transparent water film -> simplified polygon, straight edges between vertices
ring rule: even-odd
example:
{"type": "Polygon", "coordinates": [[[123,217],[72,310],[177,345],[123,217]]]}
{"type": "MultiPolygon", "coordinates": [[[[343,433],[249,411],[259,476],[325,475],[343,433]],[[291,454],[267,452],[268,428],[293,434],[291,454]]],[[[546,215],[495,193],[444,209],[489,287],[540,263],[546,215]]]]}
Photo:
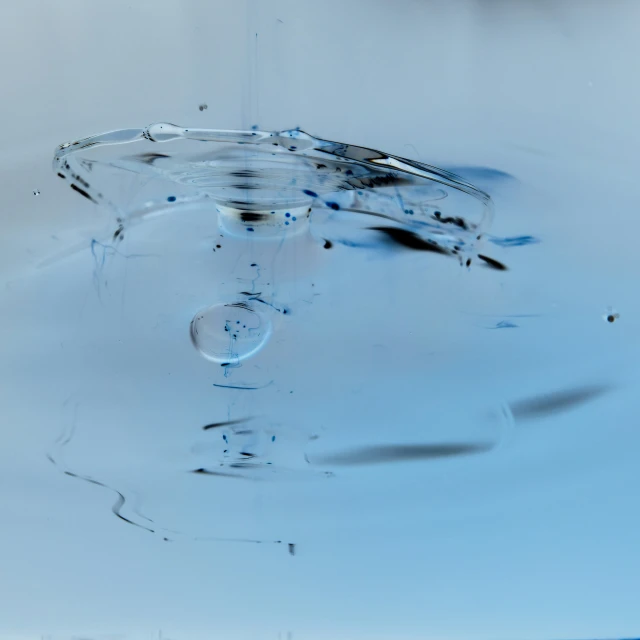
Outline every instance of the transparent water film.
{"type": "MultiPolygon", "coordinates": [[[[316,505],[357,490],[353,474],[394,467],[396,482],[406,478],[405,466],[391,463],[429,461],[430,465],[455,465],[490,451],[502,432],[495,415],[483,420],[484,398],[469,397],[455,408],[438,389],[443,363],[427,364],[434,348],[451,349],[438,327],[458,321],[437,306],[452,293],[440,274],[479,265],[500,270],[507,268],[483,252],[482,245],[492,220],[492,201],[486,193],[445,170],[363,147],[317,139],[299,130],[277,132],[188,129],[165,123],[103,134],[61,145],[55,153],[54,169],[70,188],[111,214],[110,228],[90,242],[92,296],[83,313],[92,350],[91,374],[69,402],[66,429],[50,455],[59,469],[114,491],[114,512],[128,522],[172,540],[182,534],[197,538],[297,543],[322,522],[316,505]],[[411,312],[411,298],[428,295],[435,309],[432,319],[411,312]],[[261,518],[251,516],[258,480],[263,508],[261,518]],[[432,394],[422,407],[424,371],[429,375],[432,394]],[[135,461],[141,451],[155,462],[141,470],[135,461]],[[305,518],[282,518],[283,510],[298,508],[305,518]]],[[[80,259],[67,254],[65,264],[80,259]]]]}

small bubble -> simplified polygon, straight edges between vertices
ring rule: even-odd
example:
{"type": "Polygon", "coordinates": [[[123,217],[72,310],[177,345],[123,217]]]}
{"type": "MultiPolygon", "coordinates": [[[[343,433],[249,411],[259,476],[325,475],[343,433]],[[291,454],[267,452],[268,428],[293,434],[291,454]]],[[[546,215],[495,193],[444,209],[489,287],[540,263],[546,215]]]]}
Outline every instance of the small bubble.
{"type": "Polygon", "coordinates": [[[39,192],[41,191],[36,189],[32,191],[34,196],[39,196],[41,192],[39,192]]]}
{"type": "Polygon", "coordinates": [[[208,107],[209,106],[205,103],[203,103],[198,106],[200,107],[198,107],[201,112],[207,109],[208,107]]]}

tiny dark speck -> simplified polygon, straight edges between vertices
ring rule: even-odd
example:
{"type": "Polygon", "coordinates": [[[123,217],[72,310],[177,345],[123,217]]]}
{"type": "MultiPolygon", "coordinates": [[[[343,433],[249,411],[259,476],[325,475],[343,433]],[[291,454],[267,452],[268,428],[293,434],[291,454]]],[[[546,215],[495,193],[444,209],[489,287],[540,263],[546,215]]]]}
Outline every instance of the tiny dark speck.
{"type": "Polygon", "coordinates": [[[286,213],[285,214],[285,215],[287,218],[291,216],[292,215],[288,212],[286,213]]]}
{"type": "Polygon", "coordinates": [[[276,438],[276,437],[274,434],[271,438],[271,441],[274,442],[276,438]]]}
{"type": "Polygon", "coordinates": [[[66,179],[66,177],[61,173],[56,174],[59,175],[57,176],[63,179],[66,179]]]}
{"type": "Polygon", "coordinates": [[[324,247],[326,249],[331,249],[332,247],[333,246],[331,241],[327,240],[325,240],[324,247]]]}
{"type": "Polygon", "coordinates": [[[251,227],[248,227],[247,230],[248,232],[252,232],[255,230],[251,227]]]}
{"type": "Polygon", "coordinates": [[[218,244],[217,243],[216,248],[220,249],[218,248],[221,248],[221,246],[222,245],[218,244]]]}
{"type": "Polygon", "coordinates": [[[317,197],[318,194],[315,192],[311,190],[305,189],[303,192],[307,195],[313,197],[317,197]]]}
{"type": "Polygon", "coordinates": [[[167,199],[168,202],[174,202],[176,201],[176,197],[174,196],[169,196],[167,199]]]}
{"type": "Polygon", "coordinates": [[[340,208],[339,204],[335,202],[326,202],[327,206],[334,210],[339,210],[340,208]]]}
{"type": "Polygon", "coordinates": [[[256,267],[257,265],[257,263],[251,263],[250,266],[252,267],[256,267]]]}
{"type": "Polygon", "coordinates": [[[616,318],[615,315],[611,314],[610,313],[607,317],[607,321],[610,323],[612,323],[614,322],[616,318]]]}
{"type": "Polygon", "coordinates": [[[289,543],[288,546],[288,550],[290,555],[294,556],[295,554],[295,549],[296,545],[293,543],[289,543]]]}

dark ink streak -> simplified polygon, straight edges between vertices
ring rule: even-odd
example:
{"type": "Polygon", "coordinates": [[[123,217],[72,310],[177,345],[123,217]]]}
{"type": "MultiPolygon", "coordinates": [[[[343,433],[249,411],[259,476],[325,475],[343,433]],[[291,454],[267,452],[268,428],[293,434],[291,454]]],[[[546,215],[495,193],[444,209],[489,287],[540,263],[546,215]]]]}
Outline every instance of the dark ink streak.
{"type": "Polygon", "coordinates": [[[446,255],[450,253],[447,249],[430,240],[426,240],[422,238],[417,234],[411,231],[395,227],[370,227],[369,230],[377,231],[386,235],[388,239],[401,246],[418,251],[428,251],[446,255]]]}
{"type": "Polygon", "coordinates": [[[494,269],[504,271],[508,270],[508,267],[502,263],[494,259],[484,255],[478,254],[478,257],[486,263],[486,265],[494,269]]]}
{"type": "Polygon", "coordinates": [[[276,311],[283,314],[284,315],[290,314],[290,312],[286,307],[280,308],[276,307],[275,305],[271,304],[260,298],[256,297],[252,298],[252,300],[256,300],[255,301],[266,305],[270,307],[276,311]]]}
{"type": "MultiPolygon", "coordinates": [[[[154,530],[131,520],[122,515],[122,509],[126,501],[124,495],[119,491],[103,483],[88,476],[77,474],[64,467],[63,463],[58,461],[52,453],[48,453],[47,457],[52,464],[62,471],[64,475],[104,488],[114,493],[118,496],[115,503],[112,506],[112,512],[121,520],[131,525],[147,531],[155,534],[154,530]]],[[[66,435],[63,433],[58,439],[54,445],[61,451],[71,440],[74,436],[76,423],[76,415],[66,435]]]]}
{"type": "Polygon", "coordinates": [[[145,153],[134,156],[134,158],[144,163],[149,165],[153,165],[156,160],[164,158],[169,158],[170,156],[165,154],[155,153],[145,153]]]}
{"type": "Polygon", "coordinates": [[[444,224],[453,224],[464,230],[468,230],[468,225],[464,219],[460,217],[449,217],[443,218],[440,212],[436,211],[432,217],[434,219],[444,224]]]}
{"type": "Polygon", "coordinates": [[[262,221],[270,217],[266,214],[264,214],[244,211],[240,213],[240,217],[243,222],[257,222],[262,221]]]}
{"type": "Polygon", "coordinates": [[[243,477],[233,473],[229,473],[214,471],[203,468],[199,468],[192,471],[191,473],[203,475],[225,477],[236,479],[243,479],[243,477]]]}
{"type": "Polygon", "coordinates": [[[214,383],[213,382],[213,386],[219,388],[223,388],[239,390],[256,390],[263,389],[269,386],[272,382],[272,381],[265,385],[256,387],[252,386],[236,385],[226,385],[214,383]]]}
{"type": "Polygon", "coordinates": [[[87,192],[80,188],[76,185],[72,183],[70,186],[74,190],[86,198],[93,202],[97,204],[97,203],[87,192]]]}
{"type": "Polygon", "coordinates": [[[313,461],[316,464],[342,465],[346,466],[387,463],[402,461],[423,460],[428,460],[472,454],[485,453],[491,449],[492,445],[484,443],[457,444],[453,443],[426,445],[422,444],[408,445],[393,445],[364,447],[345,452],[323,456],[313,461]]]}
{"type": "Polygon", "coordinates": [[[555,413],[569,410],[594,399],[610,391],[612,387],[605,385],[591,385],[574,389],[549,393],[530,399],[523,400],[512,403],[509,407],[514,418],[520,420],[538,419],[555,413]]]}
{"type": "Polygon", "coordinates": [[[260,178],[261,176],[260,172],[254,170],[244,169],[242,170],[238,170],[230,172],[229,175],[234,177],[245,178],[260,178]]]}
{"type": "Polygon", "coordinates": [[[246,310],[250,312],[255,313],[251,307],[246,303],[242,302],[239,302],[235,303],[231,303],[224,305],[227,307],[231,307],[240,308],[246,310]]]}
{"type": "Polygon", "coordinates": [[[203,430],[215,429],[216,428],[235,425],[245,423],[253,418],[242,418],[244,419],[239,419],[220,422],[214,423],[209,424],[202,427],[203,430]]]}

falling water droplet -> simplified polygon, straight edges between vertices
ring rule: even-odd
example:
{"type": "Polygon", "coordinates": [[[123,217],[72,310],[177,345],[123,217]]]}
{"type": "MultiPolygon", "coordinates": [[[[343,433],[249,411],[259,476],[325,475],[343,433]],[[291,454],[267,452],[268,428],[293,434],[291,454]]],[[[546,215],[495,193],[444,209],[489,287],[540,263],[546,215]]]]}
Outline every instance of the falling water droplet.
{"type": "Polygon", "coordinates": [[[214,362],[226,365],[239,362],[253,355],[262,348],[271,335],[272,327],[269,318],[262,312],[245,303],[230,303],[228,304],[216,304],[197,313],[191,323],[190,333],[193,344],[204,357],[214,362]]]}

